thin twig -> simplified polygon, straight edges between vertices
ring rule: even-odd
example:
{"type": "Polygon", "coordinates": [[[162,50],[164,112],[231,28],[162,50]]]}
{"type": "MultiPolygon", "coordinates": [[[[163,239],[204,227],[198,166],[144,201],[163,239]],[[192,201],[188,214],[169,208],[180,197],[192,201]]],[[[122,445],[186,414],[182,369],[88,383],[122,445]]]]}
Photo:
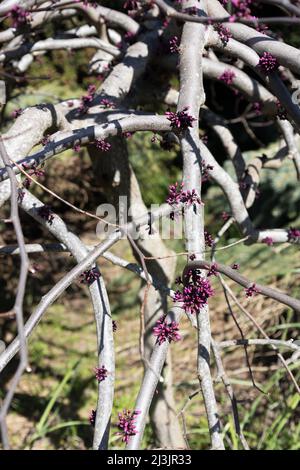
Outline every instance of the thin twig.
{"type": "Polygon", "coordinates": [[[11,209],[10,218],[14,227],[20,252],[21,265],[17,290],[13,311],[15,311],[18,333],[20,340],[20,359],[19,364],[13,379],[10,384],[10,387],[3,401],[0,412],[0,417],[1,435],[4,449],[9,449],[9,441],[6,424],[6,416],[13,397],[21,377],[28,364],[26,337],[24,333],[23,305],[28,272],[29,262],[25,247],[25,243],[18,210],[18,182],[16,176],[13,171],[10,163],[10,159],[8,155],[1,136],[0,137],[0,152],[1,158],[9,175],[11,186],[11,209]]]}

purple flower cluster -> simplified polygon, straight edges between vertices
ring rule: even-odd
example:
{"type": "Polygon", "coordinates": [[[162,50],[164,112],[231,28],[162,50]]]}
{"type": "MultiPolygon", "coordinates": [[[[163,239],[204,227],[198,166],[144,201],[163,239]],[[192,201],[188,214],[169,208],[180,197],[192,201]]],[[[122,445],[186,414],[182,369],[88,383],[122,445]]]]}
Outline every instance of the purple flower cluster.
{"type": "MultiPolygon", "coordinates": [[[[175,293],[173,298],[174,302],[182,302],[185,312],[193,314],[198,314],[202,308],[206,305],[209,297],[213,296],[214,293],[212,288],[208,279],[202,277],[198,270],[194,270],[189,272],[189,278],[187,283],[183,287],[182,291],[177,290],[175,293]]],[[[182,279],[178,278],[177,283],[182,283],[182,279]]]]}
{"type": "Polygon", "coordinates": [[[177,181],[174,185],[170,185],[169,188],[169,193],[167,198],[166,201],[169,205],[174,206],[178,205],[178,204],[182,203],[189,206],[192,205],[198,204],[202,204],[202,202],[196,190],[195,189],[184,191],[183,188],[183,182],[179,185],[177,181]]]}
{"type": "Polygon", "coordinates": [[[15,109],[12,113],[12,117],[15,119],[20,116],[23,112],[23,109],[21,108],[17,108],[19,109],[15,109]]]}
{"type": "Polygon", "coordinates": [[[177,36],[175,36],[171,38],[169,42],[170,48],[170,52],[173,53],[179,53],[180,49],[179,44],[179,40],[177,36]]]}
{"type": "Polygon", "coordinates": [[[252,0],[232,0],[232,4],[234,7],[234,12],[237,17],[241,17],[246,18],[251,16],[251,11],[250,7],[252,2],[252,0]]]}
{"type": "Polygon", "coordinates": [[[268,52],[264,52],[262,56],[260,57],[258,65],[262,72],[267,75],[277,70],[279,66],[279,64],[276,58],[272,54],[268,52]]]}
{"type": "Polygon", "coordinates": [[[104,98],[100,100],[100,105],[106,108],[107,109],[111,108],[112,109],[116,108],[115,107],[115,103],[114,102],[109,100],[109,99],[104,98]]]}
{"type": "Polygon", "coordinates": [[[98,149],[104,152],[106,152],[110,150],[111,148],[111,144],[107,142],[103,139],[99,139],[95,141],[95,144],[98,149]]]}
{"type": "MultiPolygon", "coordinates": [[[[34,176],[39,177],[44,176],[45,173],[44,170],[37,168],[37,164],[35,161],[33,164],[29,166],[28,164],[22,164],[23,169],[31,176],[34,176]]],[[[23,188],[24,186],[27,190],[29,188],[32,182],[32,181],[30,178],[26,177],[23,182],[23,188]]]]}
{"type": "Polygon", "coordinates": [[[238,263],[234,263],[231,265],[231,269],[235,270],[239,270],[240,266],[238,263]]]}
{"type": "Polygon", "coordinates": [[[216,23],[214,26],[214,28],[217,32],[222,43],[225,48],[230,38],[232,38],[232,34],[231,34],[230,30],[221,23],[216,23]]]}
{"type": "Polygon", "coordinates": [[[165,320],[165,316],[163,316],[157,321],[155,326],[153,329],[153,333],[157,338],[156,342],[160,345],[166,341],[170,343],[173,341],[175,342],[180,340],[182,338],[181,337],[178,331],[179,331],[179,324],[175,321],[174,321],[167,323],[165,320]]]}
{"type": "Polygon", "coordinates": [[[288,241],[291,242],[298,242],[300,239],[300,229],[294,228],[295,227],[290,227],[288,231],[288,241]]]}
{"type": "Polygon", "coordinates": [[[94,369],[95,373],[95,376],[98,382],[102,382],[103,381],[107,378],[108,372],[104,365],[101,367],[97,367],[94,369]]]}
{"type": "Polygon", "coordinates": [[[197,204],[203,204],[196,190],[195,189],[191,189],[193,190],[182,191],[181,200],[181,202],[189,206],[197,204]]]}
{"type": "Polygon", "coordinates": [[[223,81],[225,84],[230,85],[233,83],[233,80],[236,76],[234,72],[228,69],[229,70],[226,70],[220,75],[219,80],[223,81]]]}
{"type": "Polygon", "coordinates": [[[269,246],[272,246],[274,243],[273,239],[270,237],[264,237],[266,238],[262,239],[262,243],[264,243],[269,246]]]}
{"type": "Polygon", "coordinates": [[[96,86],[94,85],[89,85],[88,87],[87,94],[82,96],[81,99],[81,101],[79,107],[79,111],[82,113],[86,112],[90,103],[93,101],[95,94],[96,90],[96,86]]]}
{"type": "MultiPolygon", "coordinates": [[[[269,29],[268,25],[267,25],[263,23],[260,23],[256,25],[256,28],[258,32],[265,34],[270,34],[271,32],[270,33],[269,29]]],[[[253,16],[252,18],[254,19],[257,18],[253,16]]]]}
{"type": "Polygon", "coordinates": [[[245,293],[247,298],[254,296],[258,293],[259,293],[259,291],[255,284],[252,284],[252,285],[245,289],[245,293]]]}
{"type": "Polygon", "coordinates": [[[17,29],[25,26],[30,20],[30,12],[29,12],[23,8],[18,5],[14,5],[11,9],[8,14],[12,21],[12,26],[17,29]]]}
{"type": "Polygon", "coordinates": [[[208,277],[213,276],[217,276],[218,274],[218,267],[217,263],[212,263],[212,264],[209,269],[207,273],[207,275],[208,277]]]}
{"type": "Polygon", "coordinates": [[[209,247],[213,247],[215,243],[215,242],[212,236],[208,231],[204,231],[205,245],[209,247]]]}
{"type": "Polygon", "coordinates": [[[192,127],[193,123],[196,119],[189,114],[188,114],[187,110],[190,108],[186,107],[181,111],[175,112],[168,111],[164,114],[168,117],[167,118],[171,123],[172,128],[175,130],[179,130],[183,131],[188,129],[188,127],[192,127]]]}
{"type": "Polygon", "coordinates": [[[119,420],[118,424],[118,428],[122,431],[116,434],[123,436],[122,437],[122,441],[128,444],[129,440],[130,437],[136,435],[138,431],[136,429],[136,423],[135,425],[136,416],[140,414],[141,412],[137,410],[132,411],[124,409],[122,413],[118,413],[119,420]]]}
{"type": "Polygon", "coordinates": [[[181,201],[182,193],[183,189],[183,183],[182,183],[179,185],[177,181],[174,185],[170,185],[169,188],[169,193],[167,198],[166,201],[169,205],[174,206],[180,203],[181,201]]]}
{"type": "Polygon", "coordinates": [[[96,267],[94,267],[93,269],[87,270],[82,273],[80,277],[81,279],[81,283],[84,283],[88,285],[91,285],[92,283],[100,278],[100,274],[96,267]]]}
{"type": "Polygon", "coordinates": [[[42,207],[37,208],[37,212],[40,217],[46,221],[51,225],[52,225],[54,218],[54,216],[50,207],[51,206],[46,205],[40,206],[42,207]]]}
{"type": "Polygon", "coordinates": [[[94,427],[95,426],[96,414],[96,410],[92,409],[90,412],[89,417],[90,424],[94,427]]]}
{"type": "Polygon", "coordinates": [[[133,136],[134,132],[127,131],[122,134],[124,138],[125,137],[127,139],[131,138],[133,136]]]}
{"type": "Polygon", "coordinates": [[[42,138],[40,142],[41,144],[41,145],[45,146],[50,143],[50,137],[52,137],[48,134],[46,135],[42,138]]]}
{"type": "Polygon", "coordinates": [[[80,144],[74,144],[73,149],[75,152],[79,152],[81,149],[81,148],[80,144]]]}

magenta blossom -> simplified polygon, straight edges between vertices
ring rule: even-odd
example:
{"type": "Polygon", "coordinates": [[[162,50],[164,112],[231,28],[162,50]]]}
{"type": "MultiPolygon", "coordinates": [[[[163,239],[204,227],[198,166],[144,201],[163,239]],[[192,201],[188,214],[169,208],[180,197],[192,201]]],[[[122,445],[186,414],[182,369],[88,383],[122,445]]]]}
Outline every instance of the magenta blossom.
{"type": "Polygon", "coordinates": [[[176,112],[167,111],[165,114],[167,118],[171,123],[171,127],[175,130],[187,130],[188,128],[193,126],[193,122],[197,120],[186,111],[190,108],[186,107],[183,110],[176,112]]]}
{"type": "Polygon", "coordinates": [[[23,109],[21,108],[17,108],[19,109],[15,109],[12,113],[12,116],[14,119],[18,117],[23,113],[23,109]]]}
{"type": "Polygon", "coordinates": [[[102,382],[103,381],[107,378],[108,372],[104,365],[101,367],[97,367],[94,369],[95,375],[96,378],[98,382],[102,382]]]}
{"type": "Polygon", "coordinates": [[[247,296],[248,298],[254,296],[258,293],[259,293],[259,291],[255,284],[250,285],[248,288],[245,289],[246,298],[247,296]]]}
{"type": "Polygon", "coordinates": [[[177,36],[175,36],[171,38],[169,42],[170,48],[170,52],[173,53],[178,53],[180,51],[179,44],[179,40],[177,36]]]}
{"type": "Polygon", "coordinates": [[[99,139],[95,141],[96,148],[104,152],[106,152],[110,150],[111,149],[111,145],[110,143],[105,141],[105,139],[99,139]]]}
{"type": "Polygon", "coordinates": [[[108,109],[110,108],[113,109],[115,108],[115,103],[109,100],[109,99],[104,98],[100,100],[100,105],[108,109]]]}
{"type": "MultiPolygon", "coordinates": [[[[44,170],[37,168],[37,164],[35,161],[34,163],[30,165],[26,164],[27,163],[22,164],[22,166],[29,176],[36,176],[37,178],[40,177],[44,176],[45,173],[44,170]]],[[[23,186],[27,189],[29,188],[32,182],[32,181],[30,178],[26,177],[23,182],[23,186]]]]}
{"type": "Polygon", "coordinates": [[[202,308],[206,305],[209,297],[213,296],[214,292],[210,284],[209,280],[201,276],[198,269],[193,271],[190,271],[188,280],[185,284],[182,291],[176,291],[173,298],[174,302],[182,302],[185,312],[193,314],[198,314],[202,308]]]}
{"type": "Polygon", "coordinates": [[[183,182],[179,185],[177,181],[174,185],[170,185],[169,188],[169,192],[168,196],[166,200],[167,203],[172,206],[175,206],[181,203],[186,205],[188,206],[198,204],[202,204],[202,202],[196,190],[195,189],[184,191],[183,190],[183,182]]]}
{"type": "Polygon", "coordinates": [[[207,273],[207,275],[208,277],[213,276],[217,276],[218,274],[218,267],[217,263],[213,263],[210,267],[207,273]]]}
{"type": "Polygon", "coordinates": [[[230,85],[233,83],[233,80],[236,76],[234,72],[228,69],[223,72],[219,78],[219,80],[223,81],[225,84],[230,85]]]}
{"type": "Polygon", "coordinates": [[[75,152],[79,152],[81,149],[81,148],[80,144],[74,144],[73,149],[75,152]]]}
{"type": "Polygon", "coordinates": [[[169,188],[169,193],[167,198],[166,201],[169,205],[173,206],[178,204],[181,203],[181,202],[183,183],[182,183],[179,185],[177,181],[174,185],[170,185],[169,188]]]}
{"type": "Polygon", "coordinates": [[[290,229],[288,231],[288,241],[291,242],[298,242],[300,239],[300,229],[294,228],[295,227],[290,227],[290,229]]]}
{"type": "Polygon", "coordinates": [[[232,38],[232,34],[229,29],[222,24],[220,23],[216,23],[214,26],[214,28],[217,32],[222,43],[225,48],[228,43],[229,39],[232,38]]]}
{"type": "Polygon", "coordinates": [[[134,132],[130,132],[129,131],[125,132],[122,134],[124,138],[125,137],[127,139],[131,138],[133,136],[134,132]]]}
{"type": "Polygon", "coordinates": [[[215,242],[212,236],[208,231],[204,231],[205,245],[209,247],[213,247],[215,243],[215,242]]]}
{"type": "Polygon", "coordinates": [[[87,94],[82,96],[81,99],[81,101],[79,107],[79,111],[82,113],[86,112],[90,103],[93,101],[95,94],[96,90],[96,86],[94,85],[89,85],[88,87],[87,94]]]}
{"type": "Polygon", "coordinates": [[[119,430],[120,428],[120,432],[116,433],[121,436],[122,436],[122,441],[128,444],[129,440],[130,437],[136,435],[138,431],[136,430],[136,426],[135,422],[136,418],[141,412],[137,410],[132,411],[124,409],[122,413],[118,413],[119,420],[118,425],[119,430]]]}
{"type": "Polygon", "coordinates": [[[195,189],[191,189],[193,190],[182,191],[181,196],[181,202],[189,206],[197,204],[203,204],[196,190],[195,189]]]}
{"type": "Polygon", "coordinates": [[[80,277],[81,281],[79,282],[89,285],[93,284],[92,283],[100,278],[100,274],[97,268],[95,266],[93,269],[87,270],[82,273],[80,277]]]}
{"type": "Polygon", "coordinates": [[[231,266],[232,269],[235,270],[239,270],[240,269],[240,265],[237,263],[233,263],[231,266]]]}
{"type": "Polygon", "coordinates": [[[262,72],[267,75],[277,70],[279,66],[279,64],[276,58],[272,54],[268,52],[264,52],[262,56],[260,57],[258,65],[262,72]]]}
{"type": "Polygon", "coordinates": [[[48,134],[44,136],[41,140],[41,145],[45,146],[49,144],[50,142],[50,138],[52,137],[48,134]]]}
{"type": "Polygon", "coordinates": [[[170,344],[173,340],[175,342],[180,340],[181,338],[180,334],[178,333],[179,329],[179,325],[176,321],[172,321],[168,323],[165,320],[165,316],[162,316],[156,323],[153,329],[153,333],[157,338],[156,342],[160,345],[167,340],[170,344]]]}
{"type": "Polygon", "coordinates": [[[269,246],[272,246],[274,243],[273,239],[270,237],[264,237],[266,238],[262,239],[262,243],[264,243],[269,246]]]}
{"type": "Polygon", "coordinates": [[[14,5],[11,9],[8,14],[12,21],[12,26],[17,29],[23,27],[30,22],[30,12],[26,10],[18,5],[14,5]]]}
{"type": "Polygon", "coordinates": [[[95,426],[96,414],[96,410],[92,409],[89,414],[89,419],[90,423],[93,427],[95,426]]]}
{"type": "Polygon", "coordinates": [[[241,18],[247,18],[251,17],[251,11],[250,7],[252,2],[252,0],[232,0],[232,4],[234,8],[235,15],[241,18]]]}

